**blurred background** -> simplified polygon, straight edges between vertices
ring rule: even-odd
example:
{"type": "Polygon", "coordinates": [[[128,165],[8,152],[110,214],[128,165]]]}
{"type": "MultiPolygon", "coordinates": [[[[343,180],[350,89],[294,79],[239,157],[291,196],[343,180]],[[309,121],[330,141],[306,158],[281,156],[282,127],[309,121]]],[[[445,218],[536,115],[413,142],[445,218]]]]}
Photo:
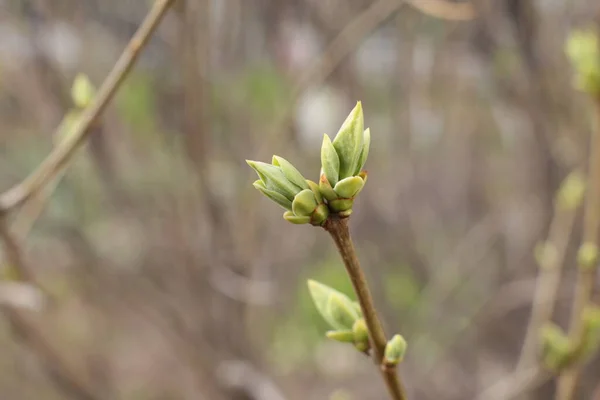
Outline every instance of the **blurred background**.
{"type": "MultiPolygon", "coordinates": [[[[388,398],[373,363],[347,346],[323,339],[327,326],[311,304],[305,280],[316,279],[351,294],[351,287],[330,238],[324,231],[283,221],[282,210],[251,187],[256,177],[244,159],[269,161],[273,153],[292,161],[309,179],[318,180],[321,135],[333,136],[357,100],[361,100],[372,136],[368,184],[355,206],[350,227],[388,332],[402,332],[410,346],[401,370],[412,399],[470,399],[513,371],[525,335],[537,270],[533,247],[547,236],[556,188],[571,170],[585,165],[594,108],[587,97],[571,89],[571,72],[562,48],[569,30],[594,23],[600,9],[594,0],[549,1],[473,0],[477,16],[465,22],[435,19],[398,0],[196,0],[175,4],[83,148],[78,153],[33,229],[20,237],[24,258],[51,299],[42,312],[27,311],[25,324],[4,316],[0,320],[0,398],[9,400],[54,399],[364,400],[388,398]]],[[[69,88],[80,71],[99,86],[153,2],[140,0],[0,0],[0,190],[6,190],[29,174],[51,150],[56,140],[53,132],[72,105],[69,88]]],[[[575,220],[555,316],[562,327],[568,322],[581,220],[575,220]]],[[[600,383],[597,359],[581,380],[581,399],[590,399],[600,383]]],[[[549,399],[555,385],[546,382],[521,398],[549,399]]]]}

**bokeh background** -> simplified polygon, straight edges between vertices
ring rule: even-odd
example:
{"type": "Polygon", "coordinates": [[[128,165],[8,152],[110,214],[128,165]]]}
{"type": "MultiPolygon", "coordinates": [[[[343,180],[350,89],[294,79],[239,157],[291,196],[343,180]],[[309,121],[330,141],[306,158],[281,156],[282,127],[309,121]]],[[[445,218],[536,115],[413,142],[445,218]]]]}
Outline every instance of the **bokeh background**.
{"type": "MultiPolygon", "coordinates": [[[[292,161],[310,180],[318,178],[320,142],[324,132],[333,136],[356,101],[361,99],[372,135],[368,184],[356,204],[350,225],[388,333],[400,331],[409,342],[409,352],[401,370],[412,399],[471,399],[512,372],[523,342],[537,271],[533,247],[547,236],[557,186],[571,170],[585,165],[594,108],[587,97],[571,89],[571,70],[563,52],[564,39],[572,28],[593,24],[600,9],[594,0],[549,1],[473,0],[477,16],[468,22],[435,19],[398,0],[197,0],[178,3],[169,14],[84,147],[78,153],[37,223],[20,244],[29,265],[52,298],[43,311],[27,312],[27,323],[20,326],[0,317],[0,398],[8,400],[103,399],[144,400],[193,399],[223,400],[386,399],[385,389],[371,362],[348,347],[322,338],[327,328],[309,300],[306,279],[316,279],[351,294],[351,287],[327,233],[308,226],[293,226],[280,218],[283,211],[253,189],[254,174],[245,163],[246,158],[268,161],[273,153],[292,161]]],[[[8,189],[30,173],[55,145],[54,130],[71,106],[70,87],[75,76],[83,71],[98,87],[152,4],[142,0],[0,0],[0,190],[8,189]]],[[[572,296],[575,252],[582,228],[576,220],[556,312],[556,322],[565,326],[572,296]]],[[[591,399],[600,382],[600,364],[595,360],[582,380],[580,399],[591,399]]],[[[522,399],[551,399],[554,386],[549,382],[527,392],[522,399]]]]}

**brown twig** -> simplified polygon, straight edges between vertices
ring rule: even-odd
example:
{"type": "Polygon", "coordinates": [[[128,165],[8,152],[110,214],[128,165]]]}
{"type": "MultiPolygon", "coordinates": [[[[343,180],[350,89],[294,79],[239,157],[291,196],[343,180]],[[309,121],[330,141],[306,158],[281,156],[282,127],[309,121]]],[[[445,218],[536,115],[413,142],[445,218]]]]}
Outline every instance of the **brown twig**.
{"type": "MultiPolygon", "coordinates": [[[[324,227],[332,237],[341,256],[359,302],[369,333],[371,344],[374,350],[373,355],[375,361],[378,366],[382,367],[387,339],[382,325],[378,317],[376,309],[366,279],[359,262],[350,234],[348,224],[348,218],[338,218],[334,216],[330,216],[324,227]]],[[[406,400],[405,390],[401,380],[397,374],[394,368],[380,368],[381,373],[391,397],[395,400],[406,400]]]]}
{"type": "MultiPolygon", "coordinates": [[[[598,229],[600,225],[600,99],[595,99],[596,115],[596,123],[591,134],[589,163],[583,224],[583,243],[598,246],[598,229]]],[[[579,265],[575,295],[572,307],[569,334],[570,340],[574,343],[581,343],[585,329],[583,315],[584,310],[592,297],[597,269],[586,265],[579,265]]],[[[556,396],[556,400],[570,400],[575,398],[577,384],[582,368],[582,363],[577,362],[564,370],[559,377],[556,396]]]]}
{"type": "Polygon", "coordinates": [[[76,150],[83,142],[89,133],[89,128],[102,113],[107,106],[135,63],[143,49],[174,0],[156,0],[147,16],[129,43],[100,88],[97,95],[91,105],[83,112],[73,133],[63,140],[38,167],[26,178],[22,182],[0,195],[0,214],[7,213],[11,210],[21,205],[42,188],[60,171],[62,166],[72,157],[76,150]]]}
{"type": "Polygon", "coordinates": [[[521,371],[525,368],[532,366],[536,359],[540,329],[544,323],[549,322],[551,319],[560,285],[561,273],[564,263],[578,207],[564,207],[557,198],[554,205],[554,212],[545,246],[550,246],[554,254],[549,257],[542,256],[530,318],[516,370],[521,371]]]}

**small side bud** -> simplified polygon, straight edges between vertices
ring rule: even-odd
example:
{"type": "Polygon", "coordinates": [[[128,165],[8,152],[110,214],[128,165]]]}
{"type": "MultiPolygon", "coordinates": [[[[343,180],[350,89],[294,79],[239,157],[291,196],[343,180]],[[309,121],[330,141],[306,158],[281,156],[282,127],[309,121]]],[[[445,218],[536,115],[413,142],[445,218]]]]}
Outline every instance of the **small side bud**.
{"type": "Polygon", "coordinates": [[[577,257],[579,265],[581,269],[589,270],[597,268],[598,258],[598,248],[596,244],[589,242],[585,242],[587,243],[583,243],[579,249],[577,257]]]}
{"type": "Polygon", "coordinates": [[[90,104],[93,99],[95,95],[95,89],[88,77],[84,74],[80,73],[75,78],[72,85],[71,90],[71,97],[75,106],[80,109],[86,108],[90,104]]]}
{"type": "Polygon", "coordinates": [[[577,171],[574,171],[567,176],[563,181],[558,191],[556,200],[559,208],[566,210],[573,210],[580,206],[583,200],[586,188],[585,179],[581,173],[577,171]]]}
{"type": "Polygon", "coordinates": [[[312,225],[319,226],[323,225],[327,219],[329,215],[329,210],[327,206],[321,202],[313,212],[310,218],[310,222],[312,225]]]}
{"type": "Polygon", "coordinates": [[[363,352],[367,351],[370,347],[368,329],[364,319],[360,318],[355,321],[352,328],[354,343],[355,347],[360,351],[363,352]]]}
{"type": "Polygon", "coordinates": [[[571,32],[567,40],[565,50],[568,57],[575,71],[575,76],[574,83],[576,88],[589,94],[595,96],[600,92],[600,56],[598,46],[598,35],[595,29],[586,29],[584,30],[578,30],[571,32]]]}
{"type": "Polygon", "coordinates": [[[346,199],[352,199],[361,191],[364,186],[364,182],[362,178],[358,176],[353,176],[341,180],[335,185],[334,190],[337,195],[341,198],[346,199]]]}
{"type": "Polygon", "coordinates": [[[584,331],[583,337],[582,356],[587,357],[595,354],[600,347],[600,308],[597,306],[587,306],[583,313],[584,331]]]}
{"type": "Polygon", "coordinates": [[[385,348],[384,359],[384,365],[387,367],[393,367],[399,364],[403,359],[407,348],[407,344],[404,338],[400,335],[396,334],[388,342],[385,348]]]}
{"type": "Polygon", "coordinates": [[[568,338],[559,327],[553,324],[548,324],[543,327],[541,332],[542,338],[542,359],[545,366],[554,371],[558,371],[565,367],[570,363],[572,354],[570,342],[568,338]]]}
{"type": "Polygon", "coordinates": [[[299,192],[294,198],[292,205],[292,210],[295,215],[300,216],[306,216],[310,217],[317,207],[317,202],[314,194],[311,189],[306,189],[299,192]]]}

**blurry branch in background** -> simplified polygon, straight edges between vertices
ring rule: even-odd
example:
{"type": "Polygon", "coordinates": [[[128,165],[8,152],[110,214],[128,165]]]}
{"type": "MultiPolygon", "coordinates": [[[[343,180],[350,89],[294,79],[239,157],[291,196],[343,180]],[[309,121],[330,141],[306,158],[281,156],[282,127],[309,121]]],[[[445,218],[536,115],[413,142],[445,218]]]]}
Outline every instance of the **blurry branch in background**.
{"type": "Polygon", "coordinates": [[[598,230],[600,226],[600,54],[598,32],[594,28],[586,31],[577,31],[572,33],[568,40],[566,50],[575,71],[575,83],[579,89],[589,94],[595,107],[594,124],[591,134],[587,183],[584,210],[582,243],[578,255],[578,273],[567,339],[571,352],[574,352],[574,358],[561,372],[558,382],[556,400],[570,400],[576,398],[577,384],[586,357],[598,348],[597,337],[590,337],[600,335],[597,318],[600,311],[591,305],[591,301],[598,269],[598,230]],[[596,342],[589,348],[589,341],[596,342]],[[595,314],[595,318],[589,316],[595,314]]]}
{"type": "Polygon", "coordinates": [[[425,14],[440,19],[461,21],[475,19],[476,14],[472,4],[470,3],[456,3],[445,0],[406,0],[408,4],[425,14]]]}
{"type": "MultiPolygon", "coordinates": [[[[16,273],[16,280],[29,284],[35,284],[34,275],[26,264],[18,240],[11,231],[8,218],[10,212],[19,207],[23,207],[16,220],[19,231],[24,237],[37,218],[69,162],[76,153],[77,148],[81,145],[91,131],[91,127],[108,104],[134,64],[143,48],[148,42],[152,34],[174,0],[157,0],[138,30],[102,85],[97,96],[75,121],[69,121],[68,114],[59,127],[55,136],[58,142],[52,153],[46,158],[34,172],[19,184],[0,195],[0,233],[7,270],[16,273]],[[72,131],[64,126],[68,122],[75,123],[72,131]],[[55,186],[46,186],[53,181],[55,186]]],[[[2,303],[1,307],[8,319],[14,332],[29,344],[29,348],[42,360],[54,382],[67,393],[76,398],[88,400],[100,400],[86,377],[53,347],[34,323],[8,301],[2,303]]],[[[75,102],[82,100],[75,95],[75,102]]]]}
{"type": "Polygon", "coordinates": [[[544,243],[540,243],[536,249],[536,257],[539,267],[539,271],[529,324],[526,331],[526,335],[517,366],[517,374],[529,367],[537,360],[541,327],[546,323],[551,321],[561,279],[561,273],[578,209],[583,199],[585,188],[585,180],[580,171],[574,171],[563,182],[555,198],[554,205],[554,212],[547,239],[544,243]]]}
{"type": "Polygon", "coordinates": [[[141,51],[147,43],[168,9],[173,4],[175,0],[157,0],[152,7],[147,16],[129,43],[111,71],[101,86],[97,95],[92,103],[83,113],[72,134],[59,144],[45,160],[22,182],[0,195],[0,214],[4,214],[20,206],[41,189],[55,176],[61,171],[61,167],[75,154],[75,150],[81,145],[89,133],[89,128],[102,113],[109,103],[140,55],[141,51]]]}

